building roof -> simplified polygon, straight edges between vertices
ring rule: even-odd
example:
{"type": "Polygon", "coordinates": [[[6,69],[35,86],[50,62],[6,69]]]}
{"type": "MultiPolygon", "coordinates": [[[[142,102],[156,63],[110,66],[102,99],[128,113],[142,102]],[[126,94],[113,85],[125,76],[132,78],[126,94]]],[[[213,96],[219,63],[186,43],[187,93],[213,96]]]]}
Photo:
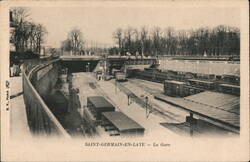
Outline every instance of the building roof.
{"type": "Polygon", "coordinates": [[[190,129],[194,130],[193,131],[193,135],[196,136],[217,135],[215,136],[221,135],[225,136],[226,135],[230,136],[229,132],[234,133],[229,130],[227,130],[223,128],[210,123],[204,120],[200,119],[196,119],[196,124],[192,125],[192,129],[190,126],[190,123],[186,122],[178,123],[161,123],[159,124],[168,129],[169,129],[174,132],[181,135],[190,135],[190,129]]]}
{"type": "Polygon", "coordinates": [[[212,119],[214,121],[218,121],[218,122],[238,128],[240,127],[239,102],[239,98],[234,98],[238,96],[229,95],[235,97],[230,99],[229,100],[228,95],[228,94],[224,94],[215,92],[208,92],[212,94],[206,95],[209,93],[207,92],[204,92],[197,94],[184,98],[186,99],[180,98],[175,98],[163,95],[164,94],[159,94],[155,95],[156,98],[164,101],[168,103],[173,104],[182,108],[197,115],[208,118],[212,119]],[[223,96],[225,97],[223,100],[223,96]],[[232,104],[229,103],[231,102],[232,104]]]}
{"type": "Polygon", "coordinates": [[[104,117],[110,121],[119,131],[124,131],[128,130],[137,129],[144,130],[144,128],[133,120],[124,114],[125,113],[114,111],[116,112],[104,112],[102,113],[104,117]]]}
{"type": "Polygon", "coordinates": [[[101,96],[92,96],[87,98],[95,107],[96,108],[112,107],[114,107],[112,104],[103,97],[101,96]]]}
{"type": "Polygon", "coordinates": [[[238,114],[239,114],[240,101],[240,97],[228,94],[226,94],[222,93],[205,91],[205,92],[200,93],[186,97],[184,98],[187,100],[191,101],[205,105],[216,108],[231,112],[238,114]],[[237,110],[238,108],[238,112],[237,110]]]}
{"type": "Polygon", "coordinates": [[[240,106],[240,97],[232,95],[215,92],[209,92],[207,91],[186,97],[185,100],[190,101],[192,102],[185,102],[185,106],[191,110],[200,113],[204,114],[208,116],[222,121],[230,124],[234,126],[239,127],[240,125],[240,117],[239,112],[240,106]]]}

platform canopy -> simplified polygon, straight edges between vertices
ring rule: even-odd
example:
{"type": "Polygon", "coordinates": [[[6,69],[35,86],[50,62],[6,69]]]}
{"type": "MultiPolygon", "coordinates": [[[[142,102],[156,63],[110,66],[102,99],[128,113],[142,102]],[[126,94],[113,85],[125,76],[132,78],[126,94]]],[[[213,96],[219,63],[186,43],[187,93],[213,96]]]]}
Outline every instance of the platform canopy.
{"type": "Polygon", "coordinates": [[[156,93],[155,98],[162,100],[166,102],[182,108],[190,112],[203,117],[211,119],[214,121],[219,121],[219,122],[238,129],[240,128],[240,98],[237,96],[226,94],[215,92],[210,92],[206,91],[200,93],[183,98],[177,98],[166,96],[162,94],[157,94],[156,93]]]}
{"type": "Polygon", "coordinates": [[[103,97],[101,96],[90,96],[92,97],[88,97],[88,99],[94,106],[94,107],[98,109],[99,108],[114,107],[112,104],[103,97]]]}
{"type": "Polygon", "coordinates": [[[133,120],[124,114],[125,113],[114,111],[116,112],[104,112],[102,113],[104,117],[108,120],[120,131],[137,130],[144,130],[144,128],[133,120]]]}

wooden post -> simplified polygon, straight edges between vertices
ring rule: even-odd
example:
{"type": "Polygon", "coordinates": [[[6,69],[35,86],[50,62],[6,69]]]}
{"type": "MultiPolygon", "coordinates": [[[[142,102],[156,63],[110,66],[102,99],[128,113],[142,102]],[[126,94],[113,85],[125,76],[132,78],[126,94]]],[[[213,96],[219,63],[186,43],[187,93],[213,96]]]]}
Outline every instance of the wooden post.
{"type": "Polygon", "coordinates": [[[193,118],[193,114],[194,113],[190,112],[190,116],[187,116],[186,119],[186,123],[187,121],[190,125],[190,136],[192,137],[194,133],[194,131],[193,133],[194,127],[193,126],[197,123],[197,119],[193,118]]]}

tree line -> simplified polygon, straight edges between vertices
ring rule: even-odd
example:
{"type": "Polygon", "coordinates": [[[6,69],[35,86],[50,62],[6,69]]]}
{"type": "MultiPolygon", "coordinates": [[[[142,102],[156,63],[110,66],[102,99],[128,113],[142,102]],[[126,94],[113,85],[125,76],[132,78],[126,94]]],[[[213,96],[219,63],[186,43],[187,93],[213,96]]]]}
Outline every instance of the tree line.
{"type": "Polygon", "coordinates": [[[109,49],[109,54],[114,55],[118,54],[125,55],[129,53],[133,55],[138,54],[155,56],[166,55],[205,55],[209,56],[228,55],[240,55],[240,32],[239,28],[222,25],[213,28],[205,27],[196,29],[186,30],[175,30],[174,28],[170,27],[163,29],[159,27],[155,27],[150,29],[143,27],[140,29],[129,27],[124,29],[120,28],[116,29],[113,33],[113,37],[117,45],[117,46],[109,49]]]}
{"type": "Polygon", "coordinates": [[[18,7],[16,8],[12,8],[10,11],[10,20],[11,24],[10,24],[14,29],[11,33],[10,42],[13,43],[14,47],[15,47],[15,51],[20,53],[29,51],[35,53],[40,53],[42,48],[42,44],[44,43],[45,36],[47,32],[46,28],[41,24],[37,24],[32,22],[28,20],[30,14],[28,8],[18,7]]]}

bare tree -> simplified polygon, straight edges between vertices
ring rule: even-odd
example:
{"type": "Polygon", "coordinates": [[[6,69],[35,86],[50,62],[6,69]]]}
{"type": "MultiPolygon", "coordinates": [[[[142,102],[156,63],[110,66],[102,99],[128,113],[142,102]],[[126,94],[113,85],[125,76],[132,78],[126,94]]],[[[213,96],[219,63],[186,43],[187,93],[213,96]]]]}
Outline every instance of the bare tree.
{"type": "Polygon", "coordinates": [[[13,8],[11,11],[12,15],[12,19],[14,26],[15,24],[15,29],[11,36],[11,42],[13,42],[15,46],[17,52],[18,51],[23,52],[24,50],[24,43],[26,39],[27,41],[27,27],[28,23],[26,19],[27,19],[29,15],[29,11],[25,8],[21,8],[21,7],[19,8],[13,8]]]}
{"type": "Polygon", "coordinates": [[[162,31],[161,33],[161,28],[157,27],[154,27],[152,30],[152,39],[153,43],[154,55],[157,56],[158,56],[158,55],[160,51],[160,47],[161,45],[160,46],[161,41],[160,43],[161,39],[161,37],[162,31]]]}
{"type": "Polygon", "coordinates": [[[148,36],[148,32],[146,28],[147,27],[142,27],[140,32],[141,46],[141,52],[143,56],[145,52],[145,47],[147,38],[148,36]]]}
{"type": "Polygon", "coordinates": [[[47,30],[46,29],[42,24],[38,24],[36,27],[35,32],[35,36],[34,34],[36,47],[36,52],[40,53],[41,51],[41,44],[44,43],[44,39],[43,39],[45,34],[47,34],[47,30]]]}
{"type": "Polygon", "coordinates": [[[187,55],[188,51],[187,41],[188,39],[188,35],[187,31],[183,30],[182,30],[178,32],[178,39],[177,37],[178,41],[178,46],[179,44],[178,49],[178,53],[181,54],[187,55]]]}
{"type": "Polygon", "coordinates": [[[41,46],[44,41],[44,37],[47,33],[46,29],[43,25],[39,24],[38,25],[34,23],[28,21],[28,18],[30,14],[29,10],[26,8],[20,7],[15,8],[11,9],[12,16],[12,20],[15,25],[15,29],[11,34],[11,42],[13,42],[17,52],[22,52],[29,51],[36,52],[40,53],[41,49],[41,46]]]}
{"type": "Polygon", "coordinates": [[[79,30],[81,29],[75,28],[71,30],[68,35],[68,40],[70,41],[70,45],[71,49],[72,50],[74,54],[80,54],[80,53],[83,48],[84,43],[83,38],[82,32],[79,30]]]}
{"type": "MultiPolygon", "coordinates": [[[[133,54],[138,51],[142,51],[140,52],[147,55],[163,55],[167,54],[176,55],[191,55],[195,56],[214,55],[240,55],[240,30],[237,28],[221,25],[214,28],[203,27],[198,29],[184,30],[175,31],[173,27],[168,27],[163,30],[157,26],[151,29],[150,34],[144,26],[140,31],[131,27],[124,29],[120,29],[116,31],[122,31],[121,34],[116,35],[116,40],[122,44],[119,50],[125,52],[130,52],[133,54]]],[[[114,47],[110,52],[118,51],[114,47]]]]}
{"type": "Polygon", "coordinates": [[[120,53],[121,53],[122,43],[122,36],[123,30],[120,28],[119,28],[114,32],[113,33],[113,37],[118,44],[119,52],[120,53]]]}
{"type": "Polygon", "coordinates": [[[126,52],[131,52],[132,48],[131,44],[132,46],[132,37],[134,33],[134,29],[132,27],[128,27],[125,31],[124,29],[124,38],[125,48],[126,52]]]}
{"type": "Polygon", "coordinates": [[[14,7],[16,8],[12,8],[11,11],[12,15],[12,19],[14,23],[14,24],[19,25],[24,22],[27,21],[28,16],[29,18],[30,13],[28,9],[29,8],[21,7],[14,7]]]}

